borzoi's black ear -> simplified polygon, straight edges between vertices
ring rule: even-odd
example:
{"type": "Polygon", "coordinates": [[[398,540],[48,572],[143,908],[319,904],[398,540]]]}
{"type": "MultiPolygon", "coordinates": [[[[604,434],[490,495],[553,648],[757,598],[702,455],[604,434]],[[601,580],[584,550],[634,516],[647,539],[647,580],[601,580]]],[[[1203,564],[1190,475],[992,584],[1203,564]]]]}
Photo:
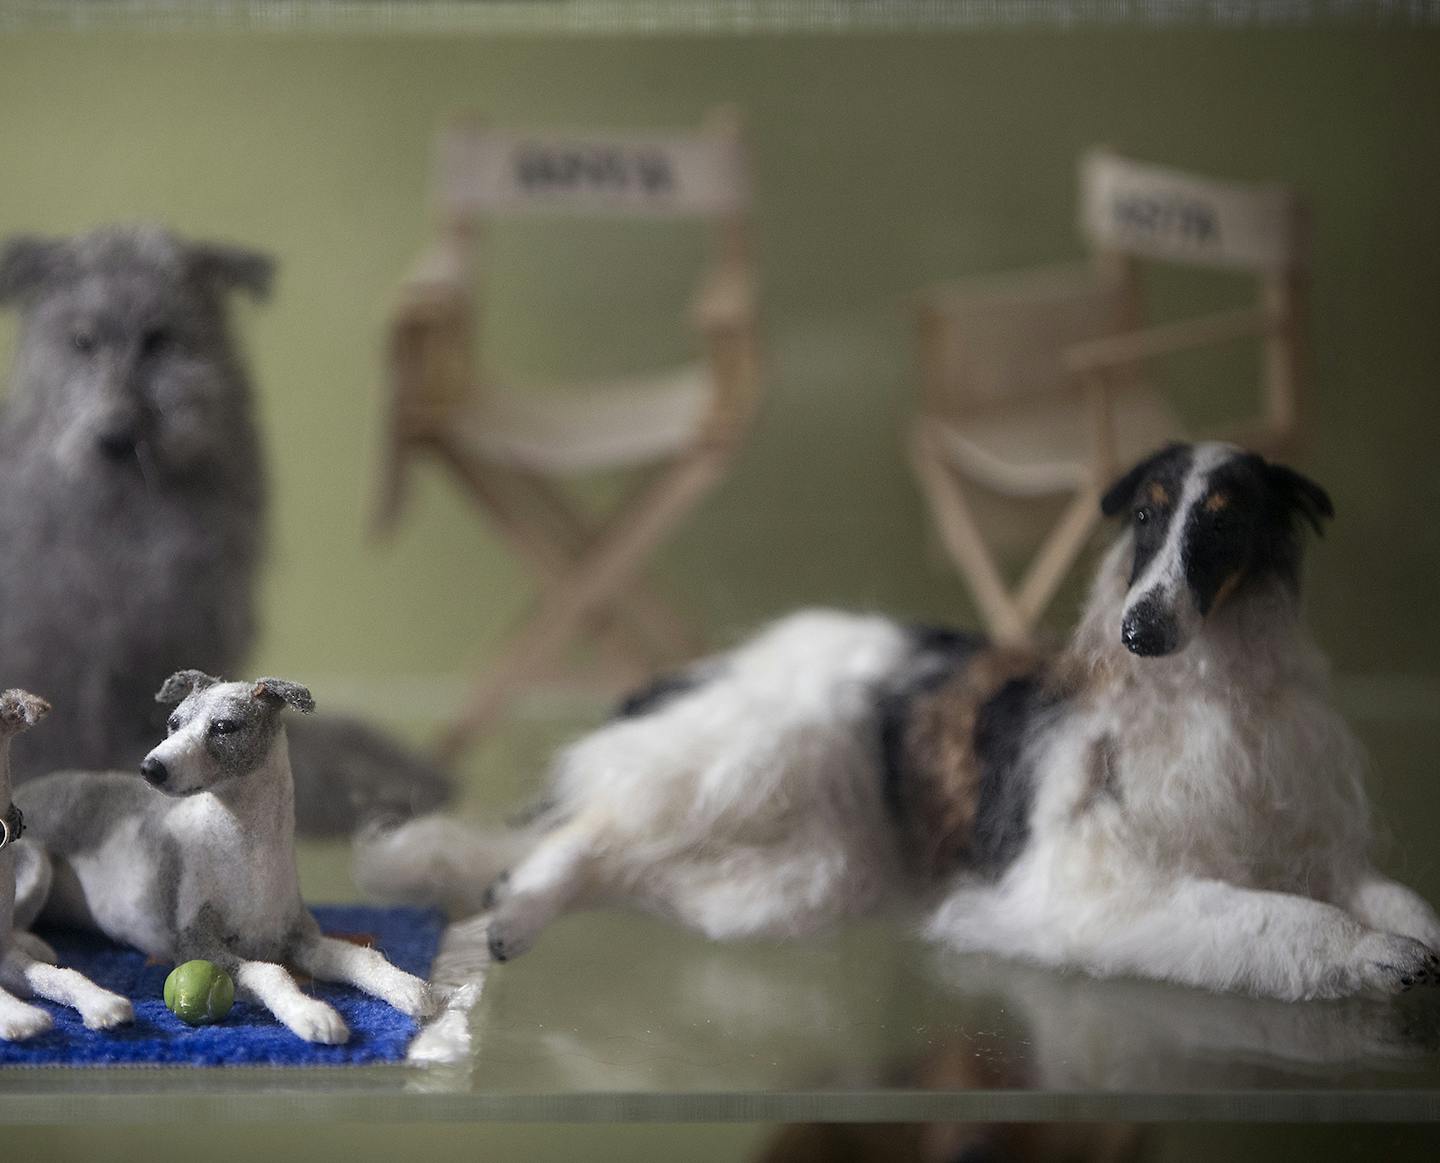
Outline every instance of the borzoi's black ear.
{"type": "Polygon", "coordinates": [[[1101,498],[1101,511],[1104,516],[1113,518],[1129,506],[1142,482],[1164,461],[1184,451],[1187,446],[1180,443],[1172,442],[1143,460],[1118,479],[1101,498]]]}
{"type": "Polygon", "coordinates": [[[196,690],[202,690],[217,684],[222,680],[198,670],[191,669],[177,672],[167,678],[155,697],[156,702],[168,704],[179,703],[196,690]]]}
{"type": "Polygon", "coordinates": [[[1323,532],[1322,521],[1334,517],[1334,507],[1328,493],[1314,481],[1286,466],[1277,464],[1267,464],[1264,469],[1267,483],[1288,514],[1302,516],[1320,536],[1323,532]]]}

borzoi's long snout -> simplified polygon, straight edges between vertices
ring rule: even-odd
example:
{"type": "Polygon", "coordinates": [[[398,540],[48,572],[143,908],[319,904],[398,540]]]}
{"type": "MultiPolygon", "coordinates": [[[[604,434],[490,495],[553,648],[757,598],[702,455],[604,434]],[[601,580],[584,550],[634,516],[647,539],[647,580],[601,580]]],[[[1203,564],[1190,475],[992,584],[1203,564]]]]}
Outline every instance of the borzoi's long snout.
{"type": "Polygon", "coordinates": [[[1121,625],[1121,639],[1127,650],[1140,657],[1161,657],[1175,653],[1187,646],[1198,630],[1202,619],[1190,588],[1183,581],[1176,587],[1157,586],[1144,591],[1127,606],[1121,625]]]}

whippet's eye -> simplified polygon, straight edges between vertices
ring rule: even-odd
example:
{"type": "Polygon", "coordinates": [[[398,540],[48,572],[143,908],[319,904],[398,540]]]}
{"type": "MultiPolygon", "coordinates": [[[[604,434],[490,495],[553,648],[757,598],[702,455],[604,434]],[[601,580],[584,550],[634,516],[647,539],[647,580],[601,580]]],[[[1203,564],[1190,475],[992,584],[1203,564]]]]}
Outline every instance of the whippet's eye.
{"type": "Polygon", "coordinates": [[[144,333],[141,340],[141,354],[145,356],[155,356],[170,346],[171,338],[169,331],[159,328],[153,328],[144,333]]]}
{"type": "Polygon", "coordinates": [[[221,736],[234,733],[240,729],[241,725],[239,721],[220,719],[212,722],[209,727],[209,734],[213,736],[221,736]]]}
{"type": "Polygon", "coordinates": [[[96,344],[95,336],[90,332],[85,330],[76,330],[71,335],[71,345],[74,350],[83,355],[88,355],[94,352],[96,344]]]}
{"type": "Polygon", "coordinates": [[[177,730],[178,730],[181,724],[178,715],[172,715],[167,721],[167,730],[172,733],[177,730]]]}

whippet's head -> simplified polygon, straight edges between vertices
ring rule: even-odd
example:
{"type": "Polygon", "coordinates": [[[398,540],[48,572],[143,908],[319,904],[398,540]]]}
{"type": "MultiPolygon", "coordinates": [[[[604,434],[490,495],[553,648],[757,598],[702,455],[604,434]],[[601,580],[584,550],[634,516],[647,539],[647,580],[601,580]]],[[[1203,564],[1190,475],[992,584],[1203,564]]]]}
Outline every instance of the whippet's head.
{"type": "Polygon", "coordinates": [[[250,774],[265,762],[280,733],[282,711],[289,706],[306,714],[314,710],[314,701],[306,687],[280,679],[264,677],[253,682],[226,682],[193,669],[172,674],[156,695],[157,702],[177,704],[167,723],[168,737],[147,755],[139,770],[148,783],[169,795],[182,796],[210,790],[220,783],[250,774]]]}
{"type": "Polygon", "coordinates": [[[1126,517],[1134,548],[1119,634],[1126,649],[1141,657],[1170,655],[1185,648],[1210,614],[1255,585],[1277,580],[1293,588],[1298,586],[1301,520],[1320,532],[1322,520],[1334,516],[1330,499],[1321,487],[1295,471],[1225,443],[1171,444],[1128,471],[1102,498],[1104,515],[1126,517]]]}

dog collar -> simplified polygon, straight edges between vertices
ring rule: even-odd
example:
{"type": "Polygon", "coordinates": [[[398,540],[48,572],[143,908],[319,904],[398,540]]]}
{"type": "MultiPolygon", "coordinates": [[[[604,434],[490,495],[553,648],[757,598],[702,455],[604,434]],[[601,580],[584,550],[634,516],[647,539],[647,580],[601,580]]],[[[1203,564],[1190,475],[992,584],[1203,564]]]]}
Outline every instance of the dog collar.
{"type": "Polygon", "coordinates": [[[0,817],[0,849],[21,837],[24,830],[23,815],[20,809],[12,802],[0,817]]]}

